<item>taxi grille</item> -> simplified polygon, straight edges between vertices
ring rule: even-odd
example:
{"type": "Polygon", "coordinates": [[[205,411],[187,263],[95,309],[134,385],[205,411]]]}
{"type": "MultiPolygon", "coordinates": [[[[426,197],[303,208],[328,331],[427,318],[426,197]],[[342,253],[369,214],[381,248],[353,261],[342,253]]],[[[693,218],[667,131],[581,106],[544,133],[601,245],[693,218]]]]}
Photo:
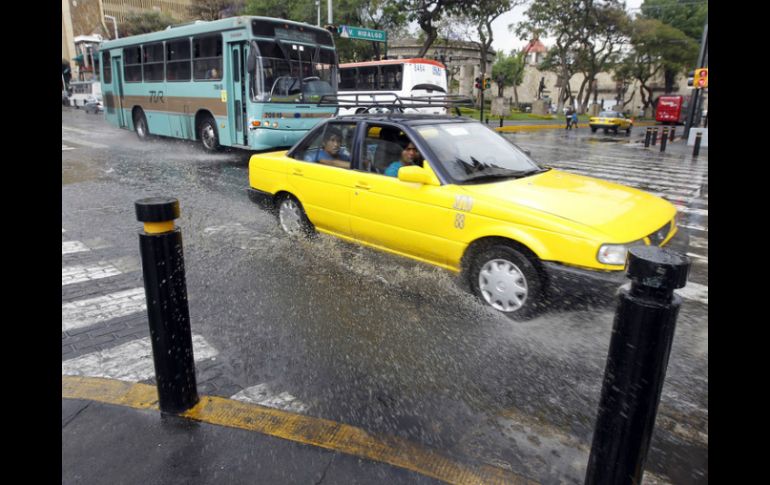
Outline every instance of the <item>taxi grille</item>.
{"type": "Polygon", "coordinates": [[[664,241],[668,234],[671,228],[671,222],[668,222],[662,227],[656,231],[647,236],[649,239],[651,245],[658,246],[664,241]]]}

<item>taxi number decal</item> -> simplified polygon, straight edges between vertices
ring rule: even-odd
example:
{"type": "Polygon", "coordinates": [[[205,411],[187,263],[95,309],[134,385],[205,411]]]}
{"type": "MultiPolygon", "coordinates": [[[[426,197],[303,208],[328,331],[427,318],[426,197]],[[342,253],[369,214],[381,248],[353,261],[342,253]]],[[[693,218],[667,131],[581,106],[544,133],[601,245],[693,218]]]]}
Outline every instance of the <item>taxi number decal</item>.
{"type": "Polygon", "coordinates": [[[456,214],[454,226],[458,229],[463,229],[464,227],[464,220],[465,214],[461,213],[457,213],[459,214],[456,214]]]}
{"type": "Polygon", "coordinates": [[[455,202],[453,206],[454,209],[460,210],[468,212],[471,210],[473,203],[473,199],[469,196],[459,195],[455,197],[455,202]]]}

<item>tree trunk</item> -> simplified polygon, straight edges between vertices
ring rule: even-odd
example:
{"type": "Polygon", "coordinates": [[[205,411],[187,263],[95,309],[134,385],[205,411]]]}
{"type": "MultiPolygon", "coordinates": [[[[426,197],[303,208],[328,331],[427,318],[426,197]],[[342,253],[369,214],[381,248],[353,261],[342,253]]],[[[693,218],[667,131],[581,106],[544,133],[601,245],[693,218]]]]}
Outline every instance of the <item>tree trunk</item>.
{"type": "Polygon", "coordinates": [[[517,86],[514,84],[513,88],[514,90],[514,97],[515,103],[518,109],[519,103],[519,102],[517,90],[517,86]]]}
{"type": "Polygon", "coordinates": [[[437,33],[437,29],[432,28],[417,56],[419,58],[423,58],[426,54],[429,49],[438,36],[437,33]]]}

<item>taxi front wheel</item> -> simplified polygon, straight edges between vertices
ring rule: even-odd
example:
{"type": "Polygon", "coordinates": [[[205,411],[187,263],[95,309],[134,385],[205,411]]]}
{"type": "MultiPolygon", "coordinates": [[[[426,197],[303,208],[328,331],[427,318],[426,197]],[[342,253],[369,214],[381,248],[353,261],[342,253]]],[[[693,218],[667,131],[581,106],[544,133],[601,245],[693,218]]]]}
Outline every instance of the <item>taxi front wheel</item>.
{"type": "Polygon", "coordinates": [[[538,314],[542,306],[542,281],[537,269],[531,260],[521,252],[508,245],[499,244],[480,251],[473,260],[469,273],[470,283],[474,292],[481,300],[515,320],[524,320],[532,318],[538,314]]]}
{"type": "Polygon", "coordinates": [[[278,219],[281,227],[288,235],[292,237],[309,236],[314,232],[314,228],[307,217],[301,204],[295,197],[287,194],[281,198],[278,204],[278,219]]]}

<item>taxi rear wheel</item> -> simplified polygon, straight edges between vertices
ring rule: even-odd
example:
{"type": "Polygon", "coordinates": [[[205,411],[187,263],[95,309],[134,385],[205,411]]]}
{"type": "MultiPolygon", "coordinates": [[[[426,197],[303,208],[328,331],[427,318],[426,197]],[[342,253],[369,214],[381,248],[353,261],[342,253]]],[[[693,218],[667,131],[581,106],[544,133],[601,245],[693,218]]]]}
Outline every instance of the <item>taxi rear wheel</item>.
{"type": "Polygon", "coordinates": [[[536,266],[530,258],[517,249],[505,244],[497,244],[480,251],[473,259],[468,274],[473,292],[484,302],[515,320],[524,320],[532,318],[538,314],[542,308],[543,282],[536,266]]]}
{"type": "Polygon", "coordinates": [[[307,217],[301,204],[294,196],[287,194],[282,197],[278,202],[277,207],[277,214],[280,225],[284,232],[293,237],[309,236],[314,232],[314,228],[307,217]]]}

